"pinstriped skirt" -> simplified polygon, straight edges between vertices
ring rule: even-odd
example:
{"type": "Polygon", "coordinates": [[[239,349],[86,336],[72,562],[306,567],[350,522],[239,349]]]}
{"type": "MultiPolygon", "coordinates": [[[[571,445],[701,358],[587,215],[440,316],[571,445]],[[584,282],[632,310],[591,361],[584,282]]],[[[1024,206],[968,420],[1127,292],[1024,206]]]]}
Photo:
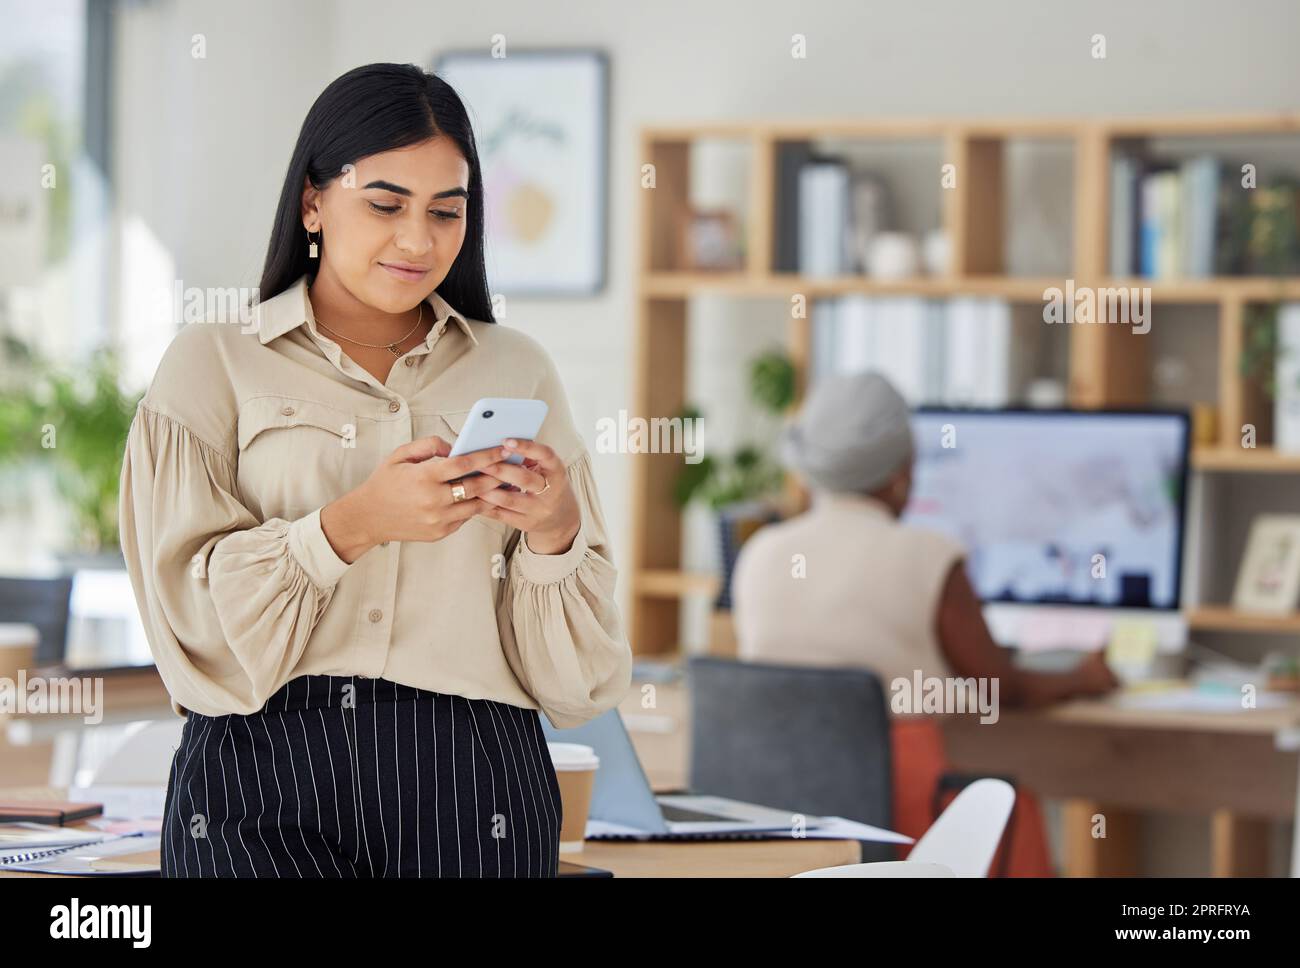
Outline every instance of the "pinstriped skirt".
{"type": "Polygon", "coordinates": [[[561,805],[558,785],[536,710],[423,690],[379,678],[315,675],[290,680],[254,715],[188,716],[168,781],[162,835],[163,877],[548,877],[557,875],[561,805]]]}

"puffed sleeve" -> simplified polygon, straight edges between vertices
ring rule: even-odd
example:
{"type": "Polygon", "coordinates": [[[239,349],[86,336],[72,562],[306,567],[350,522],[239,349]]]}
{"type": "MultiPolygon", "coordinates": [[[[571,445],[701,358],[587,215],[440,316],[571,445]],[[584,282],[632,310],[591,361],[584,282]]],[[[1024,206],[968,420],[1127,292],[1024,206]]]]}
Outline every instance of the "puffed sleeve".
{"type": "Polygon", "coordinates": [[[631,684],[632,657],[615,600],[616,571],[592,471],[590,454],[585,450],[565,467],[580,508],[581,524],[571,547],[561,554],[538,554],[528,547],[526,533],[521,533],[507,570],[503,607],[507,612],[500,624],[507,658],[524,687],[533,696],[556,728],[568,728],[591,719],[620,702],[631,684]]]}
{"type": "Polygon", "coordinates": [[[147,399],[138,407],[129,431],[120,478],[119,512],[121,547],[154,659],[179,715],[184,707],[204,715],[253,714],[289,678],[348,564],[337,556],[320,527],[319,509],[294,521],[276,518],[260,521],[239,501],[233,458],[199,437],[172,415],[150,407],[147,399]]]}
{"type": "Polygon", "coordinates": [[[580,527],[569,549],[559,554],[539,554],[528,546],[526,532],[512,531],[496,617],[504,654],[516,677],[557,729],[578,726],[621,702],[631,685],[632,656],[615,599],[617,574],[603,511],[596,488],[590,453],[574,418],[556,362],[539,342],[517,330],[509,330],[511,369],[532,374],[532,380],[516,394],[546,401],[549,410],[536,439],[553,450],[564,466],[580,511],[580,527]]]}

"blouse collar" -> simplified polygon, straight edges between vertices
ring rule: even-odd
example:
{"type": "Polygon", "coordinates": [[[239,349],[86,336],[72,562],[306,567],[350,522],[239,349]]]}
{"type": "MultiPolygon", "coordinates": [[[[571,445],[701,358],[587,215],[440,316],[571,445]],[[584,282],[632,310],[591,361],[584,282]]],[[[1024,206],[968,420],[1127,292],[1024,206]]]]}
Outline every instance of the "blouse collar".
{"type": "MultiPolygon", "coordinates": [[[[308,295],[308,277],[304,274],[291,287],[256,306],[259,341],[265,344],[305,323],[311,332],[316,336],[316,323],[308,295]]],[[[435,291],[425,301],[434,311],[436,321],[425,340],[430,349],[453,319],[475,347],[479,344],[468,321],[435,291]]]]}

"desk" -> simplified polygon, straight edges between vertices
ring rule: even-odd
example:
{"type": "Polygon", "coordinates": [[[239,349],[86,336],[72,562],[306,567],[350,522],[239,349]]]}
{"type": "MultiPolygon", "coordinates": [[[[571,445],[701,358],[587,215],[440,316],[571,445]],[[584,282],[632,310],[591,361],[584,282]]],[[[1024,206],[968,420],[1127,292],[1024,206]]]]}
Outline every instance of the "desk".
{"type": "MultiPolygon", "coordinates": [[[[1218,876],[1265,874],[1268,820],[1296,821],[1300,796],[1300,703],[1281,708],[1218,713],[1134,709],[1109,698],[1073,701],[1037,712],[1004,711],[996,724],[980,725],[977,717],[952,717],[943,724],[948,759],[958,770],[1012,775],[1043,796],[1068,799],[1065,815],[1065,874],[1086,876],[1136,873],[1136,817],[1141,811],[1208,814],[1212,819],[1212,873],[1218,876]],[[1092,816],[1106,817],[1107,838],[1092,837],[1092,816]]],[[[1300,851],[1293,849],[1292,874],[1300,877],[1300,851]]]]}
{"type": "MultiPolygon", "coordinates": [[[[1003,711],[997,724],[980,725],[977,717],[951,717],[944,726],[948,757],[955,768],[967,772],[1011,775],[1042,796],[1065,799],[1065,848],[1062,870],[1068,877],[1137,873],[1137,820],[1143,810],[1202,814],[1211,817],[1211,873],[1222,876],[1250,876],[1266,872],[1268,820],[1296,821],[1300,800],[1300,705],[1225,713],[1161,711],[1127,708],[1114,698],[1073,701],[1035,712],[1003,711]],[[1107,839],[1093,839],[1091,818],[1099,813],[1107,817],[1107,839]]],[[[650,709],[636,687],[619,707],[652,785],[659,791],[687,786],[689,704],[685,686],[679,681],[656,685],[650,709]]],[[[1291,874],[1300,877],[1300,839],[1295,837],[1291,874]]]]}
{"type": "MultiPolygon", "coordinates": [[[[803,839],[772,841],[718,841],[691,843],[671,843],[587,842],[581,852],[561,854],[561,860],[610,870],[617,877],[787,877],[803,871],[860,862],[860,847],[856,841],[803,839]]],[[[0,799],[63,799],[67,791],[49,787],[0,790],[0,799]]],[[[0,870],[0,877],[55,877],[60,876],[0,870]]],[[[74,828],[86,827],[85,822],[69,825],[74,828]]]]}
{"type": "MultiPolygon", "coordinates": [[[[667,843],[588,842],[582,852],[563,855],[561,859],[609,870],[621,877],[700,877],[705,876],[782,877],[817,868],[860,862],[860,847],[855,840],[810,840],[667,843]]],[[[685,703],[681,687],[662,686],[654,708],[643,708],[641,693],[635,689],[621,707],[654,789],[661,791],[683,788],[687,734],[679,730],[685,703]]],[[[119,674],[105,680],[105,721],[173,717],[165,688],[154,669],[119,674]]],[[[81,725],[78,716],[20,716],[42,735],[78,730],[81,725]]],[[[1,792],[7,796],[37,798],[62,798],[62,791],[44,786],[1,792]]],[[[58,875],[32,875],[0,871],[0,877],[58,875]]]]}
{"type": "Polygon", "coordinates": [[[689,843],[660,842],[636,844],[588,841],[580,853],[561,855],[563,859],[613,871],[616,877],[787,877],[803,871],[862,862],[860,848],[856,841],[807,839],[798,841],[724,841],[689,843]]]}

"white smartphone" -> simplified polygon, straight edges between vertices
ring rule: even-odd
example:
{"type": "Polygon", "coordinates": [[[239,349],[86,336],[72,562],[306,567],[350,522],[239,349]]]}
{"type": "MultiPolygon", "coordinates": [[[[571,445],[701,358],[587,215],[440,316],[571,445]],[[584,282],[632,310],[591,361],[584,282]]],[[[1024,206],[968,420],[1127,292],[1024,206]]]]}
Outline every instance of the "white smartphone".
{"type": "MultiPolygon", "coordinates": [[[[507,438],[534,440],[540,430],[548,411],[548,406],[543,400],[510,398],[482,398],[475,402],[448,456],[454,457],[489,448],[500,447],[507,438]]],[[[512,464],[522,464],[524,459],[520,453],[506,458],[512,464]]],[[[482,472],[474,471],[464,476],[475,476],[482,472]]]]}

